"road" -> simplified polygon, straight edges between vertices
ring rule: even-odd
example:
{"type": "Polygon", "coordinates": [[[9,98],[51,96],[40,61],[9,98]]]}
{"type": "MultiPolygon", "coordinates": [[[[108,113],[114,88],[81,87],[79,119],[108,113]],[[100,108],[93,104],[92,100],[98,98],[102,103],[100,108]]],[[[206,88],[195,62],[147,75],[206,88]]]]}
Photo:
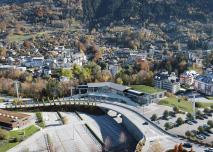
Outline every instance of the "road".
{"type": "Polygon", "coordinates": [[[9,152],[21,152],[25,151],[42,152],[49,152],[47,146],[48,148],[47,138],[46,140],[45,135],[48,135],[52,148],[55,152],[101,152],[101,146],[91,134],[85,127],[84,124],[86,122],[81,122],[81,120],[76,119],[77,117],[72,113],[68,113],[65,115],[69,115],[70,120],[75,120],[70,123],[66,125],[60,125],[58,124],[58,120],[55,119],[55,113],[43,113],[43,115],[48,115],[49,117],[48,121],[45,121],[49,123],[48,127],[47,127],[36,133],[18,145],[8,151],[9,152]]]}
{"type": "MultiPolygon", "coordinates": [[[[118,103],[114,104],[111,102],[106,102],[108,103],[101,102],[103,103],[97,103],[97,106],[104,108],[107,108],[115,111],[121,114],[126,116],[131,122],[139,128],[141,132],[145,135],[146,139],[146,145],[144,151],[149,151],[150,145],[155,139],[155,141],[159,140],[162,145],[166,145],[166,149],[174,148],[175,145],[179,143],[182,143],[187,142],[187,141],[174,137],[168,135],[151,124],[149,122],[149,125],[142,125],[142,123],[146,121],[143,117],[140,116],[136,113],[131,110],[133,110],[137,112],[142,114],[142,113],[137,107],[129,106],[125,104],[118,103]]],[[[206,148],[202,146],[193,144],[193,149],[197,152],[203,152],[206,148]]]]}
{"type": "MultiPolygon", "coordinates": [[[[160,141],[161,145],[166,145],[166,147],[164,148],[169,149],[174,148],[175,145],[179,143],[183,143],[188,141],[175,137],[174,137],[168,134],[164,131],[157,127],[153,124],[150,121],[149,125],[142,125],[143,122],[148,121],[142,114],[142,112],[139,108],[125,104],[120,103],[116,102],[104,101],[97,101],[96,104],[98,107],[107,109],[115,111],[127,117],[140,131],[140,132],[144,134],[146,138],[146,144],[144,148],[144,151],[149,151],[150,146],[153,141],[160,141]]],[[[202,146],[198,145],[192,144],[195,151],[198,152],[203,152],[206,148],[202,146]]],[[[56,102],[56,105],[60,106],[65,104],[65,102],[61,102],[61,104],[58,102],[56,102]]],[[[46,103],[45,106],[49,106],[50,104],[46,103]]],[[[82,102],[87,100],[81,100],[82,102]]],[[[40,106],[43,106],[43,104],[40,104],[40,106]]],[[[30,107],[32,106],[34,105],[30,105],[30,107]]]]}

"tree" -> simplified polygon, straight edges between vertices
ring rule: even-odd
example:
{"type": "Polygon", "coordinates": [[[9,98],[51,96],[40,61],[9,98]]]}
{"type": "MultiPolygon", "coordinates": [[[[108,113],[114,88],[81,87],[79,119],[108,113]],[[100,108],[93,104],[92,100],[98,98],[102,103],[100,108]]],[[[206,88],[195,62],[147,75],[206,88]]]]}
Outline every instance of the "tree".
{"type": "Polygon", "coordinates": [[[51,97],[51,98],[60,96],[61,91],[60,87],[61,89],[60,83],[56,80],[49,80],[47,84],[46,89],[47,96],[51,97]]]}
{"type": "Polygon", "coordinates": [[[116,81],[117,84],[123,84],[123,82],[121,78],[117,78],[116,81]]]}
{"type": "Polygon", "coordinates": [[[176,122],[178,125],[182,125],[184,122],[182,118],[180,117],[179,117],[176,122]]]}
{"type": "Polygon", "coordinates": [[[202,103],[198,102],[196,102],[195,105],[196,108],[201,108],[202,107],[202,103]]]}
{"type": "Polygon", "coordinates": [[[173,110],[175,113],[179,113],[179,109],[176,105],[174,108],[173,106],[173,110]]]}
{"type": "Polygon", "coordinates": [[[165,129],[167,130],[171,128],[171,126],[169,122],[166,122],[164,125],[165,129]]]}
{"type": "Polygon", "coordinates": [[[160,152],[165,151],[165,150],[164,146],[159,142],[161,141],[155,140],[154,143],[151,144],[148,150],[148,151],[155,152],[160,152]]]}
{"type": "Polygon", "coordinates": [[[198,116],[202,115],[202,113],[199,109],[196,113],[197,117],[198,116]]]}
{"type": "Polygon", "coordinates": [[[193,119],[193,115],[191,113],[187,113],[186,117],[187,115],[187,119],[192,120],[193,119]]]}
{"type": "Polygon", "coordinates": [[[31,47],[31,43],[29,41],[25,41],[24,40],[23,45],[26,49],[29,49],[31,47]]]}
{"type": "Polygon", "coordinates": [[[166,119],[168,119],[166,118],[170,115],[169,114],[168,110],[165,110],[163,114],[163,118],[166,119]]]}
{"type": "Polygon", "coordinates": [[[150,121],[156,121],[157,119],[157,115],[155,114],[153,114],[150,119],[152,120],[150,121]]]}
{"type": "Polygon", "coordinates": [[[8,135],[8,131],[4,130],[5,129],[0,129],[0,140],[4,140],[7,139],[8,135]]]}
{"type": "Polygon", "coordinates": [[[180,144],[179,144],[178,148],[179,152],[183,152],[183,147],[182,143],[180,144]]]}
{"type": "Polygon", "coordinates": [[[0,48],[0,58],[1,56],[6,57],[7,51],[7,49],[5,48],[0,48]]]}
{"type": "Polygon", "coordinates": [[[186,131],[185,134],[188,138],[192,136],[192,133],[190,131],[186,131]]]}
{"type": "Polygon", "coordinates": [[[201,126],[198,127],[199,132],[203,132],[205,129],[201,126]]]}
{"type": "Polygon", "coordinates": [[[209,113],[210,112],[209,108],[206,108],[202,111],[205,113],[209,113]]]}
{"type": "Polygon", "coordinates": [[[61,71],[61,75],[69,78],[70,79],[74,78],[73,77],[72,71],[69,69],[64,69],[64,67],[61,71]]]}
{"type": "Polygon", "coordinates": [[[173,152],[174,151],[175,152],[179,152],[178,145],[175,145],[173,152]]]}
{"type": "Polygon", "coordinates": [[[213,111],[213,105],[210,106],[213,111]]]}
{"type": "Polygon", "coordinates": [[[213,121],[212,120],[208,120],[207,124],[212,128],[213,128],[213,121]]]}

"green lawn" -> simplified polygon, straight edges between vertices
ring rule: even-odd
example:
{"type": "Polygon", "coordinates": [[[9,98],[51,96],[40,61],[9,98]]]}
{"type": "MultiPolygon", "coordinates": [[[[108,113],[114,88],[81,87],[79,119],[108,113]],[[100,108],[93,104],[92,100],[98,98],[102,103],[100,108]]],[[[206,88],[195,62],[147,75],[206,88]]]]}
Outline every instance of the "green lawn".
{"type": "Polygon", "coordinates": [[[193,112],[192,105],[189,101],[184,101],[186,100],[181,99],[179,103],[178,100],[176,97],[169,97],[165,99],[164,99],[159,102],[160,105],[164,105],[172,107],[176,106],[180,109],[186,112],[190,112],[191,114],[192,110],[193,112]]]}
{"type": "Polygon", "coordinates": [[[41,126],[39,127],[44,128],[45,126],[45,124],[43,120],[42,113],[40,112],[36,112],[36,116],[38,120],[38,126],[41,126]]]}
{"type": "MultiPolygon", "coordinates": [[[[11,137],[16,137],[18,139],[22,138],[23,136],[25,139],[29,137],[38,131],[39,131],[39,127],[38,129],[37,127],[33,125],[31,126],[30,126],[26,128],[21,130],[11,131],[9,132],[8,139],[13,138],[11,137]],[[24,134],[25,131],[25,136],[24,134]]],[[[0,146],[0,152],[4,152],[19,144],[21,142],[19,141],[12,143],[7,143],[2,146],[0,146]]]]}
{"type": "Polygon", "coordinates": [[[47,32],[39,32],[35,34],[22,34],[24,35],[13,34],[9,35],[8,39],[10,43],[11,42],[17,42],[18,41],[19,42],[31,39],[34,35],[35,37],[38,36],[39,37],[46,33],[47,32]]]}
{"type": "Polygon", "coordinates": [[[213,100],[213,96],[207,96],[205,97],[209,100],[213,100]]]}
{"type": "Polygon", "coordinates": [[[188,67],[188,70],[192,70],[195,71],[200,74],[203,72],[202,68],[192,67],[188,67]]]}
{"type": "Polygon", "coordinates": [[[211,105],[213,105],[213,103],[212,103],[198,102],[201,104],[201,108],[210,108],[211,105]]]}
{"type": "Polygon", "coordinates": [[[150,94],[156,93],[159,92],[164,91],[164,90],[157,88],[152,87],[144,85],[131,85],[133,86],[129,86],[134,90],[135,90],[150,94]]]}

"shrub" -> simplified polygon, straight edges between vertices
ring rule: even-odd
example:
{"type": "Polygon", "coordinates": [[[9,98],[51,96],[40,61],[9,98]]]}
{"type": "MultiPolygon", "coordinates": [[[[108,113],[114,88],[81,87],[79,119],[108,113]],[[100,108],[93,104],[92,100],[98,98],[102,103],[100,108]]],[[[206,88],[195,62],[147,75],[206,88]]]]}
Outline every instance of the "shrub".
{"type": "Polygon", "coordinates": [[[212,120],[208,120],[207,124],[212,128],[213,128],[213,121],[212,120]]]}
{"type": "Polygon", "coordinates": [[[150,121],[156,121],[157,119],[157,115],[155,114],[153,114],[150,119],[152,120],[150,121]]]}
{"type": "Polygon", "coordinates": [[[178,125],[182,125],[184,122],[182,118],[180,117],[179,117],[176,122],[178,125]]]}
{"type": "Polygon", "coordinates": [[[168,119],[166,118],[170,115],[169,114],[168,110],[165,110],[163,114],[163,118],[166,119],[168,119]]]}
{"type": "Polygon", "coordinates": [[[201,108],[202,107],[202,103],[198,102],[196,102],[195,105],[196,108],[201,108]]]}
{"type": "Polygon", "coordinates": [[[174,108],[173,106],[173,110],[175,113],[179,113],[179,109],[176,105],[174,108]]]}
{"type": "Polygon", "coordinates": [[[9,140],[10,143],[13,143],[18,142],[18,138],[16,137],[11,137],[9,140]]]}
{"type": "Polygon", "coordinates": [[[192,120],[193,119],[193,115],[191,113],[187,113],[187,115],[186,115],[189,120],[192,120]]]}
{"type": "Polygon", "coordinates": [[[189,131],[186,131],[185,134],[186,137],[191,137],[192,135],[193,134],[189,131]]]}
{"type": "Polygon", "coordinates": [[[171,128],[171,127],[170,123],[166,122],[164,125],[165,129],[167,130],[171,128]]]}
{"type": "Polygon", "coordinates": [[[210,112],[209,108],[206,108],[202,111],[205,113],[209,113],[210,112]]]}
{"type": "Polygon", "coordinates": [[[202,113],[199,109],[196,113],[197,116],[200,116],[202,113]]]}
{"type": "Polygon", "coordinates": [[[201,126],[199,126],[198,129],[199,132],[203,132],[205,129],[201,126]]]}
{"type": "Polygon", "coordinates": [[[4,140],[7,139],[8,135],[8,131],[4,130],[5,129],[0,129],[0,140],[4,140]]]}

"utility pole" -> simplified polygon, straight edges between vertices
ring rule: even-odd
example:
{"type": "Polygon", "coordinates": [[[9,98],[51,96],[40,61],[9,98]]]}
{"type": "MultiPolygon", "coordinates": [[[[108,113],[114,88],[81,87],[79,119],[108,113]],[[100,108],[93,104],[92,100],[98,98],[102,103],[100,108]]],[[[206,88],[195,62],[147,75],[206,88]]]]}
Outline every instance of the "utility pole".
{"type": "Polygon", "coordinates": [[[192,102],[193,114],[195,120],[196,118],[195,105],[196,100],[195,102],[195,93],[193,91],[193,100],[192,102]]]}
{"type": "Polygon", "coordinates": [[[19,90],[18,81],[15,81],[15,86],[17,97],[17,98],[19,102],[19,90]]]}
{"type": "Polygon", "coordinates": [[[73,87],[70,87],[70,100],[72,98],[73,94],[73,89],[72,91],[73,87]]]}

